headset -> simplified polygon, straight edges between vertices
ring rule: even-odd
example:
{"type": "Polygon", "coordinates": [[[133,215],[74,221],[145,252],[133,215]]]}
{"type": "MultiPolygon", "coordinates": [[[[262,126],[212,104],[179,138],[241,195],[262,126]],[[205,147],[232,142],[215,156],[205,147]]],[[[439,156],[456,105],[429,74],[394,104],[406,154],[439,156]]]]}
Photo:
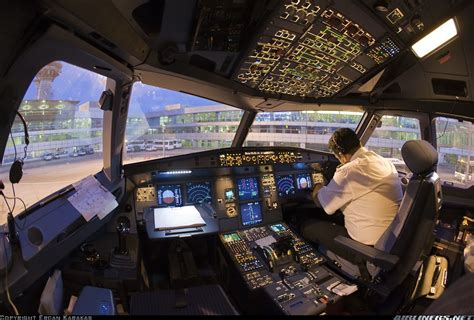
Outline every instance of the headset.
{"type": "Polygon", "coordinates": [[[332,151],[335,151],[339,154],[345,154],[346,152],[345,148],[344,148],[338,144],[336,140],[336,139],[334,134],[331,138],[333,145],[335,150],[332,151]]]}
{"type": "Polygon", "coordinates": [[[15,159],[10,169],[9,176],[10,182],[13,184],[17,183],[21,180],[23,173],[23,165],[27,155],[27,149],[30,141],[29,140],[29,135],[27,125],[23,115],[17,111],[16,112],[16,113],[22,122],[24,130],[25,147],[24,148],[24,156],[21,158],[17,158],[16,147],[15,150],[15,159]]]}

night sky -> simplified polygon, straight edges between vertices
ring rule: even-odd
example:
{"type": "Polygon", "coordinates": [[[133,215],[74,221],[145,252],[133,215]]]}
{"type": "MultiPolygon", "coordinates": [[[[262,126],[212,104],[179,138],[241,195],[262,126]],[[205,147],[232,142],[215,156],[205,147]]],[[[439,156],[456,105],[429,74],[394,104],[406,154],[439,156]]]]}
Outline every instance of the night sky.
{"type": "MultiPolygon", "coordinates": [[[[106,81],[105,77],[69,64],[63,62],[63,67],[61,73],[53,82],[53,100],[78,100],[82,103],[89,101],[97,101],[105,87],[106,81]]],[[[133,88],[130,109],[133,112],[146,112],[158,110],[167,105],[178,103],[189,106],[202,106],[216,104],[218,103],[212,101],[190,95],[172,91],[139,83],[135,83],[133,88]]],[[[35,99],[36,87],[33,82],[28,89],[26,94],[23,100],[31,100],[35,99]]]]}

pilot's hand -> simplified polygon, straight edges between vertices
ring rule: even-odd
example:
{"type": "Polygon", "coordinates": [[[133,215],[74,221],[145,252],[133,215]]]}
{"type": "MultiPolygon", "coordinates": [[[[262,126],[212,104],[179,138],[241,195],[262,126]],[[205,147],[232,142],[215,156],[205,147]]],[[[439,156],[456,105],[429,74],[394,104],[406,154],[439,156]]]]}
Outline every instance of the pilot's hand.
{"type": "Polygon", "coordinates": [[[311,199],[314,200],[316,196],[316,195],[320,190],[323,186],[323,184],[321,183],[316,183],[311,193],[311,199]]]}

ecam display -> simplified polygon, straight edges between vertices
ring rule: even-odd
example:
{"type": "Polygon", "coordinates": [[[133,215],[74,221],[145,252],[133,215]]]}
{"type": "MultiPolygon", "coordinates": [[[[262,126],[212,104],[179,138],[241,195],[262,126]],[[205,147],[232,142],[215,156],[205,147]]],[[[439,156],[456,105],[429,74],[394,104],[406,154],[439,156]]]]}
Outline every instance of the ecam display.
{"type": "Polygon", "coordinates": [[[237,179],[237,184],[239,197],[240,201],[258,200],[259,195],[257,178],[255,177],[250,177],[248,178],[241,178],[237,179]]]}
{"type": "Polygon", "coordinates": [[[258,202],[253,202],[248,203],[245,203],[240,205],[241,212],[242,224],[244,226],[252,225],[260,223],[263,221],[262,216],[260,203],[258,202]]]}

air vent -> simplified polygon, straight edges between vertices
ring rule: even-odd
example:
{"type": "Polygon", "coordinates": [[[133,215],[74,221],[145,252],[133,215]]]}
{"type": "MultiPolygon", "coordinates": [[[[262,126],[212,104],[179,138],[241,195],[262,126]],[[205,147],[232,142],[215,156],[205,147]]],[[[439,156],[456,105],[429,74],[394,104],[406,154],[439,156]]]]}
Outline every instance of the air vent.
{"type": "Polygon", "coordinates": [[[460,81],[456,80],[446,79],[433,78],[432,81],[433,90],[436,95],[445,95],[450,96],[467,97],[467,86],[465,81],[460,81]]]}

